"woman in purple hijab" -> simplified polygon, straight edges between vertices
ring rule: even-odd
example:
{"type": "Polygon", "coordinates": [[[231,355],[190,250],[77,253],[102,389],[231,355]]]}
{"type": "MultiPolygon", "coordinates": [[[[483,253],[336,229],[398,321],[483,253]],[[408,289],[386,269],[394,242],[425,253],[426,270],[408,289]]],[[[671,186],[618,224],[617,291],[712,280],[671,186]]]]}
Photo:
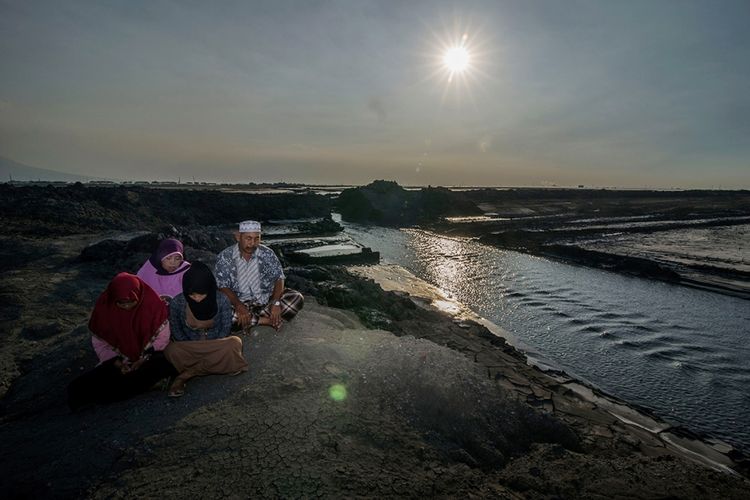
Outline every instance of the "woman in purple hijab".
{"type": "Polygon", "coordinates": [[[182,280],[184,272],[190,268],[190,263],[184,260],[183,245],[178,239],[169,238],[161,241],[155,251],[137,272],[137,276],[153,288],[159,296],[168,302],[173,297],[182,293],[182,280]]]}

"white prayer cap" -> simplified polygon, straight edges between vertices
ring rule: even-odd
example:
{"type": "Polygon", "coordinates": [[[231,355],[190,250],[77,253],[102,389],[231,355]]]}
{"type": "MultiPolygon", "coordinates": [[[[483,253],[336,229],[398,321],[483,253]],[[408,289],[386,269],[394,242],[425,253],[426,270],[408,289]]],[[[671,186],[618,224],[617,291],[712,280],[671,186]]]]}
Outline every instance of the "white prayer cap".
{"type": "Polygon", "coordinates": [[[261,226],[259,222],[252,220],[242,221],[239,225],[239,232],[241,233],[252,232],[256,232],[261,233],[261,226]]]}

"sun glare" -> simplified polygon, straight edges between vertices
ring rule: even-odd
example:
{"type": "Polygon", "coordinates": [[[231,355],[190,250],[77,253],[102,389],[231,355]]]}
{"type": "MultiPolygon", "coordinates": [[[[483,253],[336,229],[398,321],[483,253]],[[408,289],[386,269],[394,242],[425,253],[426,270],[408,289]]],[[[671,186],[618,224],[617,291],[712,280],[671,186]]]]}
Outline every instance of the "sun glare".
{"type": "Polygon", "coordinates": [[[432,39],[425,42],[424,57],[429,71],[426,75],[425,81],[433,80],[438,82],[442,88],[441,106],[449,98],[460,106],[462,101],[467,98],[475,105],[473,91],[488,75],[488,70],[491,66],[490,47],[490,40],[482,34],[480,27],[473,26],[456,18],[452,22],[444,23],[443,30],[432,30],[432,39]]]}
{"type": "Polygon", "coordinates": [[[468,68],[470,56],[467,49],[461,45],[448,49],[443,58],[443,62],[448,70],[452,73],[459,73],[464,71],[468,68]]]}
{"type": "Polygon", "coordinates": [[[464,86],[474,77],[481,59],[481,53],[477,51],[476,44],[476,40],[470,39],[469,34],[465,32],[457,37],[453,36],[449,36],[442,40],[438,40],[438,45],[439,51],[436,55],[436,60],[437,64],[436,73],[447,76],[447,82],[464,86]]]}

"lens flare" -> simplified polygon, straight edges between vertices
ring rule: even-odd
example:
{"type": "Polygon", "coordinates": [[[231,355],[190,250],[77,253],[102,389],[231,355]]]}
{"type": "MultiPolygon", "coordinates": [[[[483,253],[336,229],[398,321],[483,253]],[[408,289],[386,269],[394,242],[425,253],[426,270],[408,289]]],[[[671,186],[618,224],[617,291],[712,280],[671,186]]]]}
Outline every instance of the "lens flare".
{"type": "Polygon", "coordinates": [[[346,387],[342,384],[333,384],[329,389],[329,397],[333,400],[339,402],[344,401],[347,397],[347,392],[346,387]]]}

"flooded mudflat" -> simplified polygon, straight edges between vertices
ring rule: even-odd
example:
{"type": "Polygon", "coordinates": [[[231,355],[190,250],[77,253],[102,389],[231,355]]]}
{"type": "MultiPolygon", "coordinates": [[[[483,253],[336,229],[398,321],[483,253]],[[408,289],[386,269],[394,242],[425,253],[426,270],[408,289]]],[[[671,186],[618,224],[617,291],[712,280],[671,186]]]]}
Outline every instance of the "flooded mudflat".
{"type": "Polygon", "coordinates": [[[709,265],[730,270],[738,270],[750,273],[750,224],[739,225],[703,228],[669,230],[646,234],[642,233],[613,235],[608,238],[588,241],[579,244],[586,248],[646,257],[652,259],[690,265],[709,265]]]}

